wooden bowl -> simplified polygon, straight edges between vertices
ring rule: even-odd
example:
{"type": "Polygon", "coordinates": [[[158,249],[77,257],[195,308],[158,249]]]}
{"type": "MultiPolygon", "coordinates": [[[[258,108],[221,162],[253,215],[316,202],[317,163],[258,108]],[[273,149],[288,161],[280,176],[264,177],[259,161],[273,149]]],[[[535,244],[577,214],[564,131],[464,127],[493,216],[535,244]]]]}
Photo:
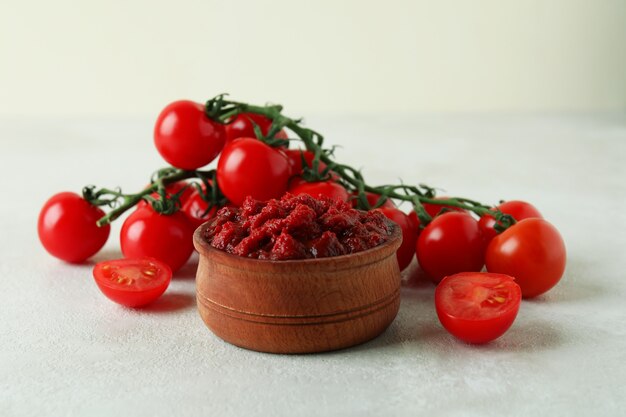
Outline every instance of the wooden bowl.
{"type": "Polygon", "coordinates": [[[366,342],[382,333],[396,317],[400,302],[400,273],[396,258],[396,251],[402,240],[401,230],[395,225],[390,240],[380,246],[354,254],[323,258],[281,261],[261,260],[241,257],[213,248],[203,237],[211,222],[202,225],[194,232],[194,244],[200,255],[196,282],[197,304],[201,317],[212,332],[229,343],[252,350],[275,353],[308,353],[335,350],[366,342]]]}

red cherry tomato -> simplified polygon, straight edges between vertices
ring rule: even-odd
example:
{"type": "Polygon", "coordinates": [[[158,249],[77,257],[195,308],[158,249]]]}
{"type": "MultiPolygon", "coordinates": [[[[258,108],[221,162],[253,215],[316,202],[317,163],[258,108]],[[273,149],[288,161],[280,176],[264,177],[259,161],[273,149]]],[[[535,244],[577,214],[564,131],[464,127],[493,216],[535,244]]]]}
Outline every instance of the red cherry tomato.
{"type": "Polygon", "coordinates": [[[167,162],[176,167],[187,170],[194,170],[210,163],[220,152],[225,145],[226,135],[223,125],[210,119],[205,115],[203,105],[191,101],[183,100],[171,103],[162,110],[157,120],[154,131],[154,142],[158,151],[167,162]]]}
{"type": "MultiPolygon", "coordinates": [[[[256,138],[254,127],[254,123],[260,128],[261,132],[264,136],[268,134],[272,124],[271,120],[265,116],[252,113],[242,113],[235,117],[233,121],[225,126],[227,143],[239,138],[256,138]]],[[[280,130],[274,137],[278,139],[289,139],[287,134],[284,130],[280,130]]]]}
{"type": "Polygon", "coordinates": [[[446,276],[461,272],[469,272],[480,271],[484,264],[484,243],[476,220],[466,212],[453,211],[439,215],[433,219],[431,223],[421,231],[417,244],[417,256],[420,265],[433,282],[438,283],[446,276]]]}
{"type": "Polygon", "coordinates": [[[536,218],[528,218],[520,221],[492,239],[487,248],[486,255],[486,262],[487,270],[491,272],[502,273],[513,276],[520,287],[524,298],[531,298],[546,292],[558,283],[564,273],[566,262],[566,249],[562,238],[557,229],[544,219],[536,218]]]}
{"type": "Polygon", "coordinates": [[[146,305],[160,297],[169,285],[172,275],[172,271],[168,265],[156,259],[150,258],[142,258],[140,259],[120,259],[101,262],[96,264],[93,270],[93,275],[96,283],[104,295],[116,303],[129,307],[138,307],[146,305]]]}
{"type": "Polygon", "coordinates": [[[171,215],[164,215],[156,213],[151,207],[147,206],[134,211],[125,221],[120,232],[121,250],[126,258],[139,258],[150,257],[166,263],[175,272],[188,260],[193,250],[193,243],[192,238],[194,230],[193,226],[182,212],[177,212],[171,215]]]}
{"type": "Polygon", "coordinates": [[[61,192],[51,197],[44,205],[40,212],[38,220],[38,236],[45,249],[52,255],[67,262],[79,263],[84,261],[99,251],[107,241],[110,231],[110,225],[98,227],[96,222],[106,214],[100,209],[92,205],[77,194],[70,192],[61,192]]]}
{"type": "MultiPolygon", "coordinates": [[[[373,193],[369,192],[365,192],[365,196],[370,207],[374,207],[377,203],[380,198],[380,195],[373,193]]],[[[387,198],[384,202],[379,208],[395,208],[395,205],[391,199],[387,198]]],[[[354,191],[351,195],[351,204],[355,209],[358,205],[358,201],[357,199],[358,193],[354,191]]]]}
{"type": "Polygon", "coordinates": [[[193,189],[191,196],[186,201],[182,208],[182,211],[187,217],[193,225],[196,228],[205,222],[214,217],[218,209],[217,205],[213,207],[208,211],[209,203],[204,200],[197,189],[193,189]]]}
{"type": "MultiPolygon", "coordinates": [[[[179,181],[174,183],[170,184],[165,187],[166,193],[169,195],[173,195],[178,193],[184,189],[184,191],[179,195],[179,200],[182,207],[189,198],[190,198],[194,191],[194,188],[188,182],[184,181],[179,181]]],[[[150,204],[145,200],[142,200],[135,206],[138,208],[144,207],[150,204]]],[[[158,198],[159,196],[157,192],[154,192],[150,194],[153,198],[158,198]]],[[[151,185],[147,185],[145,188],[149,187],[151,185]]]]}
{"type": "Polygon", "coordinates": [[[319,182],[303,182],[289,189],[290,193],[295,195],[306,194],[315,198],[326,197],[346,202],[349,198],[349,195],[345,188],[336,182],[328,181],[323,181],[319,182]]]}
{"type": "Polygon", "coordinates": [[[248,195],[257,200],[265,201],[274,198],[279,198],[286,192],[290,175],[290,167],[288,158],[283,151],[269,146],[259,140],[250,138],[240,138],[228,144],[224,149],[218,163],[217,170],[217,180],[223,194],[235,205],[241,206],[248,195]]]}
{"type": "MultiPolygon", "coordinates": [[[[496,207],[503,213],[511,215],[517,221],[518,221],[528,218],[543,218],[540,212],[531,204],[523,201],[514,200],[503,203],[496,207]]],[[[494,228],[495,220],[491,215],[484,215],[479,220],[479,226],[482,232],[486,242],[488,242],[498,234],[494,228]]]]}
{"type": "Polygon", "coordinates": [[[406,214],[400,210],[394,207],[382,207],[374,210],[379,211],[388,218],[400,226],[402,232],[403,240],[401,245],[397,251],[397,259],[401,271],[409,265],[415,254],[415,247],[418,234],[418,230],[414,225],[406,214]]]}
{"type": "Polygon", "coordinates": [[[468,343],[480,344],[489,342],[503,335],[510,327],[516,318],[521,301],[521,290],[512,277],[503,274],[483,273],[461,273],[445,277],[437,287],[435,293],[435,302],[437,314],[444,328],[454,336],[468,343]]]}

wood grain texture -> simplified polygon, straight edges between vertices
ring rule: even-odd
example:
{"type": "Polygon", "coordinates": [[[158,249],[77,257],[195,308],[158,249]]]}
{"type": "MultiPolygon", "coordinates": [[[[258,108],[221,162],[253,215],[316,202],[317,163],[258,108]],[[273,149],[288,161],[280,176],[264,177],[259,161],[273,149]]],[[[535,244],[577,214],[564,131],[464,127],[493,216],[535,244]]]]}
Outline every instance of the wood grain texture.
{"type": "Polygon", "coordinates": [[[209,224],[203,224],[194,233],[194,243],[200,255],[196,284],[197,303],[200,314],[207,326],[220,338],[237,346],[259,351],[277,353],[309,353],[340,349],[368,341],[383,332],[397,315],[400,302],[400,273],[395,254],[402,241],[401,231],[396,226],[390,240],[384,244],[369,250],[349,255],[315,259],[283,261],[270,261],[239,257],[211,247],[202,237],[209,224]]]}

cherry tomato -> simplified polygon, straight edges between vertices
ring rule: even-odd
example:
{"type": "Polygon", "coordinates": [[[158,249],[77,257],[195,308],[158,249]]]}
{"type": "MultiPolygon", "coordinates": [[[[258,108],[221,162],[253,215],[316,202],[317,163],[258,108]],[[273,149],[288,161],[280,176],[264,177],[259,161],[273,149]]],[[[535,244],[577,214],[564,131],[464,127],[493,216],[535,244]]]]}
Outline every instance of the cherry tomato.
{"type": "Polygon", "coordinates": [[[328,181],[323,181],[319,182],[303,182],[289,189],[289,192],[294,195],[307,194],[315,198],[319,198],[321,196],[331,198],[345,202],[349,200],[349,195],[345,188],[336,182],[328,181]]]}
{"type": "Polygon", "coordinates": [[[477,222],[471,215],[466,212],[453,211],[438,215],[421,231],[417,244],[417,256],[420,265],[433,282],[438,283],[446,276],[461,272],[467,272],[480,271],[484,264],[484,242],[477,222]]]}
{"type": "Polygon", "coordinates": [[[217,206],[212,207],[207,213],[209,203],[204,200],[198,190],[194,188],[190,197],[186,201],[182,208],[182,211],[187,217],[193,225],[196,228],[205,222],[214,217],[218,208],[217,206]]]}
{"type": "Polygon", "coordinates": [[[226,138],[224,126],[208,118],[205,114],[203,105],[192,101],[182,100],[171,103],[163,109],[157,120],[154,131],[154,142],[158,151],[167,162],[178,168],[188,170],[194,170],[210,163],[220,152],[224,146],[226,138]]]}
{"type": "MultiPolygon", "coordinates": [[[[239,138],[257,138],[254,129],[254,124],[258,125],[263,135],[267,135],[268,134],[272,124],[271,120],[265,116],[252,113],[241,113],[230,123],[225,126],[227,143],[239,138]]],[[[278,139],[288,139],[288,136],[284,130],[280,130],[274,137],[278,139]]]]}
{"type": "MultiPolygon", "coordinates": [[[[184,181],[177,181],[166,186],[165,189],[168,196],[176,194],[184,189],[184,190],[179,196],[179,200],[182,207],[189,198],[190,198],[194,191],[194,189],[188,182],[184,181]]],[[[145,200],[142,200],[135,206],[138,208],[144,207],[150,204],[145,200]]],[[[158,198],[159,196],[157,192],[154,192],[150,194],[153,198],[158,198]]],[[[145,188],[149,187],[151,185],[147,185],[145,188]]]]}
{"type": "MultiPolygon", "coordinates": [[[[496,207],[503,213],[511,215],[517,221],[518,221],[528,218],[543,218],[542,214],[531,204],[523,201],[514,200],[503,203],[496,207]]],[[[489,215],[484,215],[479,220],[479,226],[482,232],[486,242],[488,242],[498,234],[494,228],[495,223],[495,218],[489,215]]]]}
{"type": "Polygon", "coordinates": [[[138,259],[120,259],[100,262],[96,264],[93,270],[93,275],[96,283],[104,295],[116,303],[129,307],[138,307],[146,305],[160,297],[168,287],[172,276],[172,271],[168,265],[156,259],[150,258],[140,258],[138,259]]]}
{"type": "Polygon", "coordinates": [[[100,209],[92,205],[76,193],[68,192],[61,192],[51,197],[44,205],[40,212],[38,220],[38,236],[45,249],[52,255],[67,262],[79,263],[84,261],[99,251],[107,241],[110,231],[110,225],[98,227],[96,222],[106,214],[100,209]]]}
{"type": "Polygon", "coordinates": [[[375,210],[379,211],[388,218],[400,226],[403,238],[402,243],[396,253],[399,266],[401,271],[409,265],[415,254],[415,247],[418,234],[418,230],[414,225],[406,214],[400,210],[394,207],[383,207],[375,209],[375,210]]]}
{"type": "Polygon", "coordinates": [[[529,218],[520,221],[492,239],[487,248],[486,255],[487,271],[507,274],[513,276],[520,287],[524,298],[531,298],[546,292],[558,283],[564,273],[566,262],[566,250],[563,239],[556,228],[544,219],[536,218],[529,218]]]}
{"type": "Polygon", "coordinates": [[[151,207],[147,206],[134,211],[125,221],[120,232],[121,250],[126,258],[137,258],[150,257],[166,263],[175,272],[188,260],[193,250],[193,243],[192,238],[194,230],[193,226],[184,214],[179,211],[171,215],[163,215],[156,212],[151,207]]]}
{"type": "Polygon", "coordinates": [[[257,200],[265,201],[274,198],[279,198],[286,192],[290,175],[290,167],[288,158],[283,151],[272,147],[256,139],[250,138],[241,138],[229,143],[224,149],[218,163],[217,170],[217,180],[223,194],[235,205],[241,206],[248,195],[257,200]]]}
{"type": "MultiPolygon", "coordinates": [[[[380,195],[373,193],[369,192],[365,192],[365,196],[367,200],[370,207],[374,207],[377,203],[380,198],[380,195]]],[[[394,208],[396,207],[391,199],[387,198],[384,202],[380,207],[383,208],[394,208]]],[[[358,193],[354,191],[351,195],[351,204],[355,209],[358,205],[358,201],[357,199],[358,193]]]]}
{"type": "Polygon", "coordinates": [[[437,314],[444,328],[454,336],[468,343],[480,344],[489,342],[503,335],[510,327],[516,318],[521,301],[521,290],[512,277],[503,274],[466,272],[445,277],[437,287],[435,293],[435,302],[437,314]]]}

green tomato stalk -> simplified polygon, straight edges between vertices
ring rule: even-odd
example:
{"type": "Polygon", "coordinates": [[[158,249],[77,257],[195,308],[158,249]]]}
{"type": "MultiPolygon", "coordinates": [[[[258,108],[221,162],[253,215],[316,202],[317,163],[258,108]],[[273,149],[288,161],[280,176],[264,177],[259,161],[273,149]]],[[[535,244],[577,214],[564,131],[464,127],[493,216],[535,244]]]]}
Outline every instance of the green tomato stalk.
{"type": "Polygon", "coordinates": [[[413,206],[422,226],[427,225],[432,219],[423,207],[423,203],[454,207],[473,212],[480,216],[488,214],[496,219],[496,230],[502,231],[514,224],[516,220],[511,216],[503,213],[492,207],[466,198],[454,197],[443,199],[435,199],[436,193],[434,188],[421,184],[417,186],[410,186],[405,184],[372,186],[367,184],[361,172],[349,166],[335,162],[333,158],[334,148],[328,149],[323,148],[324,138],[319,132],[303,127],[301,119],[292,119],[282,114],[282,106],[278,105],[257,106],[234,101],[225,100],[225,95],[220,95],[206,102],[205,112],[208,117],[221,123],[227,123],[241,113],[252,113],[265,116],[273,122],[267,135],[263,137],[259,129],[256,129],[257,136],[270,146],[280,146],[285,144],[285,139],[274,139],[275,135],[284,128],[291,130],[304,145],[306,149],[315,155],[310,168],[305,170],[305,180],[326,180],[330,171],[337,173],[341,179],[342,184],[349,190],[357,193],[357,207],[368,210],[372,208],[366,197],[365,192],[375,193],[381,196],[374,207],[382,206],[387,198],[410,202],[413,206]],[[320,160],[327,165],[327,169],[319,173],[318,168],[320,160]]]}
{"type": "MultiPolygon", "coordinates": [[[[494,217],[496,221],[494,228],[500,232],[516,223],[512,216],[503,213],[493,207],[466,198],[452,197],[444,199],[437,198],[435,189],[423,184],[416,185],[394,184],[373,186],[366,182],[361,171],[347,165],[334,161],[334,148],[324,149],[324,137],[317,131],[304,127],[301,119],[292,119],[282,114],[283,107],[279,105],[259,106],[225,99],[225,93],[205,102],[205,113],[210,119],[223,124],[228,124],[238,115],[244,113],[253,113],[267,117],[272,123],[267,135],[263,135],[258,126],[254,126],[257,137],[269,146],[283,146],[289,141],[301,141],[306,149],[314,154],[311,166],[307,167],[303,157],[304,179],[308,181],[321,181],[329,179],[331,172],[337,174],[340,182],[347,190],[355,192],[358,208],[367,210],[381,206],[388,199],[411,202],[420,222],[420,227],[427,225],[432,219],[423,206],[424,203],[453,207],[469,211],[481,216],[488,214],[494,217]],[[294,133],[296,138],[287,140],[276,138],[276,134],[285,128],[294,133]],[[377,194],[380,198],[373,207],[368,202],[365,192],[377,194]],[[321,162],[327,165],[324,170],[318,170],[321,162]]],[[[174,213],[181,208],[179,198],[184,189],[172,195],[167,193],[166,186],[181,180],[194,179],[199,180],[188,185],[195,187],[208,205],[207,212],[216,206],[222,206],[227,203],[217,184],[215,170],[203,171],[199,170],[189,171],[168,167],[155,172],[150,186],[137,193],[125,194],[118,189],[98,189],[94,186],[88,186],[83,189],[83,198],[97,206],[108,206],[113,209],[98,221],[99,226],[109,224],[125,212],[143,200],[147,201],[155,211],[166,215],[174,213]],[[156,198],[151,195],[157,193],[156,198]]]]}

